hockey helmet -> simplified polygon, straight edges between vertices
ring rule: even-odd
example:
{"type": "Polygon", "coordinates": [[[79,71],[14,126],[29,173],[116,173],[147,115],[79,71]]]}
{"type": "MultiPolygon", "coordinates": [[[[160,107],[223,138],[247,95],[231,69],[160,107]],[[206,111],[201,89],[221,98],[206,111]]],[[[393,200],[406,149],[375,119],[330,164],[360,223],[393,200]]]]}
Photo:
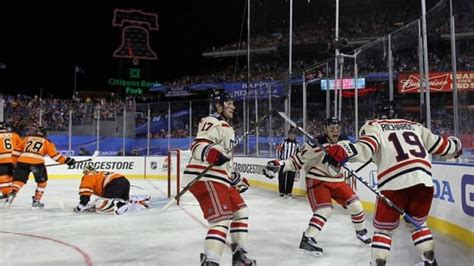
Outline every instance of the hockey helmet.
{"type": "Polygon", "coordinates": [[[37,129],[37,130],[36,134],[43,137],[47,137],[48,133],[48,131],[47,127],[41,126],[40,125],[37,129]]]}
{"type": "Polygon", "coordinates": [[[327,118],[325,124],[325,126],[335,125],[339,125],[340,126],[341,124],[338,118],[336,117],[329,117],[331,118],[327,118]]]}
{"type": "Polygon", "coordinates": [[[381,101],[377,103],[376,109],[376,113],[377,117],[383,119],[387,119],[396,118],[398,109],[397,105],[394,101],[382,100],[381,101]]]}
{"type": "Polygon", "coordinates": [[[213,111],[217,111],[216,106],[218,104],[223,104],[228,101],[233,101],[233,98],[228,92],[224,91],[214,90],[213,92],[212,90],[210,97],[210,101],[213,111]]]}
{"type": "Polygon", "coordinates": [[[92,172],[96,171],[95,167],[93,165],[89,164],[85,166],[83,170],[83,174],[86,175],[90,173],[91,172],[92,172]]]}
{"type": "Polygon", "coordinates": [[[331,117],[326,119],[324,128],[324,132],[327,138],[333,143],[337,142],[339,140],[341,132],[341,124],[340,120],[336,117],[331,117]]]}

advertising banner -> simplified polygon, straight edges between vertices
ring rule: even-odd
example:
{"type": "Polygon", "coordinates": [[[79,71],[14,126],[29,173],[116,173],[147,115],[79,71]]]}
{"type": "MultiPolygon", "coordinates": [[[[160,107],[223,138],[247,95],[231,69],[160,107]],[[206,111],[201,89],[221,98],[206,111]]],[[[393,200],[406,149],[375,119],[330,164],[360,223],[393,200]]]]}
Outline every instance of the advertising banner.
{"type": "MultiPolygon", "coordinates": [[[[453,88],[453,78],[451,72],[430,72],[429,83],[430,92],[452,92],[453,88]]],[[[398,81],[398,93],[419,93],[420,85],[420,77],[419,73],[400,73],[398,81]]],[[[474,90],[474,71],[462,71],[457,73],[457,86],[459,91],[469,91],[474,90]]]]}

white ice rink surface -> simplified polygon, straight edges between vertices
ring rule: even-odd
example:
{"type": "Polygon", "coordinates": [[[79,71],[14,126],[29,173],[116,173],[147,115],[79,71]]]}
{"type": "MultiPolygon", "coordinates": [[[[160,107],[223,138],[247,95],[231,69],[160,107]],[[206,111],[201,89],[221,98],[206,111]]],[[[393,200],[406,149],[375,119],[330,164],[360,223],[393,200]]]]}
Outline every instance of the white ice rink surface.
{"type": "MultiPolygon", "coordinates": [[[[172,206],[167,212],[161,213],[157,210],[168,201],[165,197],[166,186],[164,181],[153,180],[149,181],[132,179],[131,183],[142,188],[132,187],[131,194],[150,194],[153,198],[154,209],[126,214],[122,216],[100,215],[93,213],[76,214],[71,210],[78,202],[78,190],[79,180],[50,180],[42,201],[46,204],[45,210],[31,210],[31,196],[36,185],[32,179],[20,192],[10,208],[0,207],[0,265],[68,265],[199,265],[199,254],[203,249],[204,238],[207,231],[207,222],[202,217],[201,210],[190,194],[185,196],[184,202],[180,207],[172,206]]],[[[334,208],[333,214],[319,236],[318,241],[324,249],[324,255],[317,258],[300,253],[298,247],[302,233],[312,215],[309,205],[305,198],[281,199],[274,192],[252,188],[243,195],[250,209],[248,250],[250,256],[256,259],[258,265],[368,265],[370,258],[370,247],[358,241],[348,215],[338,206],[334,208]]],[[[458,242],[435,231],[435,250],[439,265],[474,265],[474,251],[458,242]]],[[[402,223],[395,235],[388,265],[413,265],[420,261],[411,241],[408,231],[402,223]]],[[[220,265],[231,265],[230,246],[226,246],[220,265]]],[[[373,233],[372,216],[369,212],[366,219],[370,233],[373,233]]]]}

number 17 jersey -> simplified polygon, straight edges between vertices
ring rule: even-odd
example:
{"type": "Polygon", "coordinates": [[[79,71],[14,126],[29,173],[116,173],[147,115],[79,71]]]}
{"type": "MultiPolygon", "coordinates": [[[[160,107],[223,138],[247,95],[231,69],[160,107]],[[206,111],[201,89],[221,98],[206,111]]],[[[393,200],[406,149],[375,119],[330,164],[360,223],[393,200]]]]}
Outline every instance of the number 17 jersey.
{"type": "Polygon", "coordinates": [[[372,158],[378,169],[377,179],[379,190],[398,190],[420,184],[424,184],[429,187],[433,187],[431,167],[431,154],[436,154],[446,158],[452,157],[457,151],[456,143],[449,138],[433,134],[429,129],[418,123],[407,120],[399,119],[387,119],[383,120],[371,120],[366,122],[360,131],[360,138],[354,145],[357,152],[349,161],[365,162],[372,158]]]}

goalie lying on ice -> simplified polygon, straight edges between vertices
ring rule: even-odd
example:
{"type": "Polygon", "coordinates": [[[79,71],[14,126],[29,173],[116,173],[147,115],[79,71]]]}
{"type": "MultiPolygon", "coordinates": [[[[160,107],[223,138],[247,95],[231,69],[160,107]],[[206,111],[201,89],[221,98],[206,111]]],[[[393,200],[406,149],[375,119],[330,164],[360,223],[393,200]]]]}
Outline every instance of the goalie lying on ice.
{"type": "Polygon", "coordinates": [[[122,174],[104,171],[97,171],[92,165],[87,165],[84,169],[79,190],[80,202],[74,209],[75,212],[89,212],[94,211],[97,213],[107,213],[120,215],[131,209],[136,210],[149,208],[151,196],[141,195],[129,195],[130,189],[130,183],[126,177],[122,174]],[[92,202],[90,202],[91,194],[100,197],[92,202]]]}

